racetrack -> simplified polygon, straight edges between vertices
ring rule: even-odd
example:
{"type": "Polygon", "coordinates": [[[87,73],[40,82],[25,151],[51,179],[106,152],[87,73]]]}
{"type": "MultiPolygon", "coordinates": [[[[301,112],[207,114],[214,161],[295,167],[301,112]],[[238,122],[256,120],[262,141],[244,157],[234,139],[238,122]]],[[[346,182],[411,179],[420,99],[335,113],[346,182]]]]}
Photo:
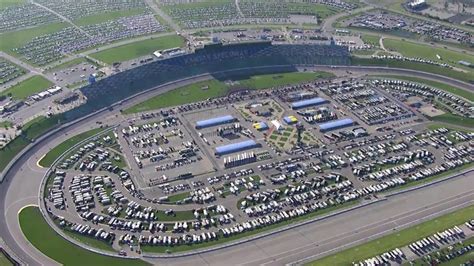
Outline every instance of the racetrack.
{"type": "MultiPolygon", "coordinates": [[[[197,263],[218,265],[227,264],[246,264],[250,265],[265,264],[281,265],[308,258],[312,259],[329,253],[347,244],[354,244],[383,233],[391,232],[393,228],[398,228],[411,223],[420,222],[424,219],[453,210],[474,202],[474,175],[470,174],[412,192],[392,197],[385,201],[288,231],[236,246],[203,254],[171,259],[149,259],[154,263],[178,265],[193,265],[197,263]]],[[[109,124],[114,124],[123,118],[117,110],[104,110],[59,132],[50,135],[39,143],[13,164],[11,170],[6,173],[4,181],[0,187],[0,199],[4,204],[0,205],[0,235],[17,256],[22,258],[23,262],[30,265],[50,265],[55,263],[37,251],[24,237],[19,227],[17,213],[25,205],[33,204],[37,205],[40,199],[38,192],[42,177],[46,170],[38,167],[36,161],[49,150],[68,138],[97,126],[95,121],[105,121],[109,124]]],[[[327,66],[318,66],[313,69],[329,71],[349,71],[359,74],[379,74],[410,75],[437,81],[468,90],[474,90],[472,85],[445,77],[418,71],[377,67],[339,66],[335,68],[327,66]]],[[[157,94],[185,85],[212,78],[212,75],[203,75],[175,82],[155,89],[123,102],[120,108],[124,109],[157,94]]]]}

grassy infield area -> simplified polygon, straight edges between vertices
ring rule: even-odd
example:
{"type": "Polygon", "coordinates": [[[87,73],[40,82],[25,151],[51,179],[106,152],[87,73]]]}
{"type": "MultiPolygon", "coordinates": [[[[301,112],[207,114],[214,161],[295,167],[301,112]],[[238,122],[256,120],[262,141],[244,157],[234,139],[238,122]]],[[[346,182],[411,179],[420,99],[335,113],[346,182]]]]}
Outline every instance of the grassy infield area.
{"type": "Polygon", "coordinates": [[[72,137],[66,140],[57,146],[52,149],[39,161],[39,165],[43,167],[50,167],[55,160],[63,153],[72,147],[76,144],[98,133],[104,129],[100,128],[96,128],[82,133],[72,137]]]}
{"type": "Polygon", "coordinates": [[[156,96],[127,109],[123,112],[128,114],[173,106],[200,101],[210,98],[222,96],[226,94],[234,87],[254,89],[261,89],[298,83],[323,78],[328,78],[333,76],[333,74],[325,72],[319,72],[315,73],[309,72],[297,72],[293,73],[270,74],[247,77],[235,81],[239,84],[229,85],[224,82],[216,80],[212,80],[200,82],[179,88],[156,96]]]}

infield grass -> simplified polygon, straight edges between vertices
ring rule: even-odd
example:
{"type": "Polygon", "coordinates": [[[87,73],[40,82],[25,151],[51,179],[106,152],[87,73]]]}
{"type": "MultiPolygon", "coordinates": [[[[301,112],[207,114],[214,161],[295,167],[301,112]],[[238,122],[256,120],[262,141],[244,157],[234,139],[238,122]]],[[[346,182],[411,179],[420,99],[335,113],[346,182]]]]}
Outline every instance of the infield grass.
{"type": "Polygon", "coordinates": [[[39,161],[39,165],[43,167],[50,167],[52,164],[59,156],[72,147],[76,144],[102,131],[106,129],[100,128],[95,128],[72,137],[66,140],[52,149],[39,161]]]}
{"type": "Polygon", "coordinates": [[[150,265],[144,261],[133,259],[117,258],[100,255],[96,253],[85,250],[71,243],[64,239],[52,229],[42,216],[38,207],[30,206],[21,210],[18,217],[20,226],[23,233],[30,243],[47,256],[61,264],[68,265],[104,265],[133,266],[150,265]]]}
{"type": "Polygon", "coordinates": [[[261,89],[300,83],[323,78],[328,78],[333,77],[333,74],[326,72],[291,72],[287,73],[270,74],[241,77],[232,77],[228,79],[235,80],[238,85],[229,85],[221,81],[215,80],[211,80],[199,82],[178,88],[153,97],[143,102],[124,110],[125,114],[135,113],[174,106],[205,100],[209,98],[221,97],[227,94],[234,86],[252,89],[261,89]]]}

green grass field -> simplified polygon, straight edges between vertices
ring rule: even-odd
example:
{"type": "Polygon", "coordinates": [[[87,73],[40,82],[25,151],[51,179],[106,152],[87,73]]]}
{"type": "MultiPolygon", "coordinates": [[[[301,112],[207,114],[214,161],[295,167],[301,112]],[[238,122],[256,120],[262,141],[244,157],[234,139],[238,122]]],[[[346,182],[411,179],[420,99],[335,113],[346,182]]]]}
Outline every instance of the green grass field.
{"type": "Polygon", "coordinates": [[[133,59],[141,56],[150,55],[156,50],[160,50],[177,47],[180,47],[184,45],[184,40],[181,36],[175,35],[170,35],[136,42],[120,46],[91,54],[90,56],[105,63],[110,64],[117,62],[125,61],[133,59]]]}
{"type": "Polygon", "coordinates": [[[210,80],[192,84],[172,90],[151,98],[143,102],[129,108],[123,112],[127,114],[162,108],[205,100],[209,98],[222,96],[226,94],[228,89],[224,83],[216,80],[210,80]]]}
{"type": "Polygon", "coordinates": [[[97,128],[82,133],[72,137],[66,140],[57,146],[52,149],[39,161],[39,165],[43,167],[50,167],[55,160],[63,153],[67,150],[74,146],[76,144],[98,133],[103,130],[105,129],[102,128],[97,128]]]}
{"type": "Polygon", "coordinates": [[[451,124],[464,127],[473,128],[474,128],[474,119],[460,116],[453,114],[450,113],[447,113],[429,118],[433,121],[438,122],[442,122],[451,124]]]}
{"type": "Polygon", "coordinates": [[[37,75],[20,82],[16,85],[15,85],[0,93],[0,95],[10,96],[15,99],[25,99],[33,94],[38,93],[45,90],[53,85],[53,83],[42,76],[37,75]]]}
{"type": "Polygon", "coordinates": [[[430,235],[436,232],[461,224],[470,219],[474,219],[474,205],[468,207],[428,221],[415,226],[404,229],[392,234],[373,240],[369,242],[326,257],[307,264],[308,265],[316,265],[320,266],[329,265],[350,265],[354,262],[356,262],[375,256],[392,249],[410,244],[412,242],[430,235]]]}
{"type": "Polygon", "coordinates": [[[0,0],[0,9],[2,9],[12,6],[22,4],[26,2],[26,0],[0,0]]]}
{"type": "Polygon", "coordinates": [[[364,34],[360,36],[363,42],[369,44],[379,47],[379,44],[380,36],[372,35],[368,34],[364,34]]]}
{"type": "Polygon", "coordinates": [[[23,149],[31,142],[23,137],[19,136],[10,142],[4,147],[0,149],[0,171],[3,171],[10,161],[23,149]]]}
{"type": "Polygon", "coordinates": [[[9,265],[13,266],[14,265],[7,257],[3,252],[0,252],[0,265],[5,266],[11,266],[9,265]]]}
{"type": "Polygon", "coordinates": [[[168,197],[168,203],[175,203],[184,199],[191,196],[189,192],[182,192],[184,193],[179,193],[172,195],[168,197]]]}
{"type": "Polygon", "coordinates": [[[451,65],[466,69],[472,72],[472,69],[462,66],[457,62],[462,60],[470,62],[474,62],[474,56],[467,54],[463,53],[442,48],[438,48],[427,45],[419,44],[407,41],[387,38],[383,40],[383,42],[386,49],[399,52],[403,55],[409,57],[416,57],[423,58],[443,63],[447,63],[451,65]],[[436,55],[440,55],[441,59],[442,60],[438,59],[436,55]]]}
{"type": "Polygon", "coordinates": [[[23,209],[19,214],[19,221],[21,229],[28,241],[44,254],[59,263],[66,265],[129,265],[149,265],[145,261],[110,257],[97,254],[78,247],[64,239],[53,230],[45,221],[37,207],[30,206],[23,209]]]}
{"type": "Polygon", "coordinates": [[[319,19],[320,18],[323,19],[338,13],[340,10],[336,8],[327,6],[328,5],[309,3],[289,3],[289,13],[293,12],[294,11],[299,12],[303,11],[301,12],[305,14],[317,15],[319,19]]]}
{"type": "Polygon", "coordinates": [[[1,35],[2,42],[0,40],[0,50],[13,55],[14,56],[19,56],[11,50],[14,48],[22,46],[23,45],[35,37],[55,32],[60,30],[70,25],[63,23],[50,23],[52,24],[42,25],[37,27],[16,31],[5,33],[1,35]]]}
{"type": "Polygon", "coordinates": [[[70,237],[78,241],[87,245],[101,250],[113,252],[117,252],[113,248],[111,244],[107,242],[93,238],[93,237],[82,235],[78,233],[71,230],[64,230],[62,231],[70,237]]]}
{"type": "Polygon", "coordinates": [[[466,73],[462,72],[427,64],[412,62],[392,60],[382,60],[366,58],[351,57],[352,65],[380,66],[384,66],[396,68],[402,68],[415,70],[427,72],[441,75],[453,78],[459,80],[467,82],[474,81],[474,72],[466,73]]]}
{"type": "Polygon", "coordinates": [[[415,82],[422,84],[423,84],[436,88],[440,89],[453,94],[464,98],[470,101],[474,101],[474,93],[443,83],[425,79],[415,77],[407,76],[385,75],[380,77],[384,78],[410,81],[415,82]]]}
{"type": "Polygon", "coordinates": [[[52,128],[60,124],[62,119],[62,115],[56,115],[58,116],[54,116],[47,118],[44,116],[39,116],[28,122],[22,127],[22,135],[31,140],[33,140],[39,137],[48,131],[52,128]]]}
{"type": "Polygon", "coordinates": [[[142,14],[144,13],[144,9],[130,9],[128,10],[123,10],[113,11],[82,17],[78,19],[73,21],[76,25],[81,26],[96,24],[102,23],[110,20],[114,20],[123,17],[132,16],[142,14]]]}
{"type": "Polygon", "coordinates": [[[292,73],[270,74],[252,76],[248,78],[242,80],[238,80],[239,84],[252,89],[263,89],[273,87],[282,86],[301,83],[306,82],[317,79],[328,78],[334,77],[333,73],[323,72],[316,72],[318,73],[310,72],[290,72],[292,73]]]}
{"type": "MultiPolygon", "coordinates": [[[[163,108],[195,102],[226,95],[231,88],[231,86],[229,86],[223,82],[216,80],[209,80],[181,87],[153,97],[143,102],[124,110],[124,114],[129,114],[163,108]]],[[[333,74],[325,72],[319,72],[315,73],[311,72],[292,72],[288,73],[258,75],[244,78],[240,77],[229,78],[235,80],[239,83],[238,87],[246,87],[252,89],[261,89],[304,82],[322,78],[326,78],[333,77],[333,74]]]]}
{"type": "Polygon", "coordinates": [[[8,128],[13,126],[13,123],[10,121],[4,120],[6,121],[0,121],[0,128],[8,128]]]}

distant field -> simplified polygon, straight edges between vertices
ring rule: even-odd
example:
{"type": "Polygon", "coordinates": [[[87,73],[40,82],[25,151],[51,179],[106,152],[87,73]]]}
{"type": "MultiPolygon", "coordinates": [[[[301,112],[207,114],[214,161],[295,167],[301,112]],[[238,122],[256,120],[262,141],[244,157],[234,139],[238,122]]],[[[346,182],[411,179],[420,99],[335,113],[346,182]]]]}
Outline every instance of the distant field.
{"type": "Polygon", "coordinates": [[[425,79],[414,77],[406,76],[384,75],[382,78],[403,80],[415,82],[428,85],[429,86],[440,89],[453,94],[464,98],[470,101],[474,101],[474,93],[443,83],[425,79]]]}
{"type": "Polygon", "coordinates": [[[142,260],[121,258],[117,258],[101,255],[81,248],[64,239],[55,232],[47,223],[42,216],[38,207],[29,206],[23,209],[19,214],[19,221],[21,229],[23,233],[30,243],[44,254],[54,260],[65,265],[114,265],[135,266],[150,265],[142,260]]]}
{"type": "Polygon", "coordinates": [[[111,20],[114,20],[119,18],[122,17],[132,16],[142,14],[144,13],[144,9],[131,9],[129,10],[125,10],[113,11],[82,17],[78,19],[73,21],[76,25],[81,26],[89,25],[93,24],[97,24],[111,20]]]}
{"type": "Polygon", "coordinates": [[[113,64],[111,63],[130,60],[141,56],[150,55],[155,51],[165,49],[176,47],[180,47],[184,45],[184,40],[181,36],[175,35],[170,35],[172,36],[167,36],[144,40],[120,46],[95,53],[91,54],[90,56],[108,64],[113,64]]]}
{"type": "Polygon", "coordinates": [[[13,97],[15,99],[26,99],[27,97],[39,92],[43,91],[49,87],[53,85],[53,83],[41,76],[37,75],[20,82],[16,85],[15,85],[0,93],[0,95],[4,95],[13,97]]]}
{"type": "Polygon", "coordinates": [[[17,56],[19,55],[12,51],[13,48],[20,47],[35,37],[51,33],[56,32],[70,25],[64,23],[53,23],[44,25],[32,28],[21,30],[0,34],[1,41],[0,42],[0,50],[13,55],[17,56]]]}
{"type": "Polygon", "coordinates": [[[472,69],[462,66],[457,62],[462,60],[474,63],[474,56],[467,54],[446,49],[442,48],[438,48],[427,45],[419,44],[407,41],[406,41],[387,38],[383,40],[385,48],[389,50],[395,51],[399,52],[405,56],[410,57],[418,57],[449,64],[458,67],[467,69],[472,72],[472,69]],[[440,55],[441,59],[440,61],[436,55],[440,55]]]}
{"type": "MultiPolygon", "coordinates": [[[[125,110],[124,113],[128,114],[146,111],[173,106],[200,101],[225,95],[232,87],[220,81],[214,80],[210,80],[189,85],[158,95],[125,110]]],[[[235,87],[241,87],[253,89],[260,89],[305,82],[317,79],[333,77],[333,74],[325,72],[292,72],[290,73],[286,73],[259,75],[242,78],[237,77],[228,79],[236,80],[239,84],[235,87]]]]}
{"type": "Polygon", "coordinates": [[[0,0],[0,9],[7,8],[7,7],[17,5],[22,4],[26,2],[26,0],[0,0]]]}
{"type": "Polygon", "coordinates": [[[470,219],[474,219],[474,205],[462,209],[422,223],[418,225],[407,228],[394,233],[371,241],[365,244],[359,245],[354,247],[309,263],[307,265],[323,266],[342,265],[352,265],[353,262],[357,262],[380,254],[387,251],[410,244],[412,242],[432,234],[438,231],[444,230],[453,226],[462,224],[470,219]]]}
{"type": "Polygon", "coordinates": [[[336,8],[321,4],[307,3],[291,3],[289,4],[290,10],[294,9],[299,10],[304,10],[304,13],[307,14],[317,15],[319,18],[323,19],[333,15],[339,12],[340,10],[336,8]]]}
{"type": "Polygon", "coordinates": [[[76,144],[98,133],[103,130],[105,129],[102,128],[97,128],[82,133],[72,137],[66,140],[57,146],[52,149],[39,161],[39,165],[43,167],[50,167],[55,160],[63,153],[67,150],[74,146],[76,144]]]}

